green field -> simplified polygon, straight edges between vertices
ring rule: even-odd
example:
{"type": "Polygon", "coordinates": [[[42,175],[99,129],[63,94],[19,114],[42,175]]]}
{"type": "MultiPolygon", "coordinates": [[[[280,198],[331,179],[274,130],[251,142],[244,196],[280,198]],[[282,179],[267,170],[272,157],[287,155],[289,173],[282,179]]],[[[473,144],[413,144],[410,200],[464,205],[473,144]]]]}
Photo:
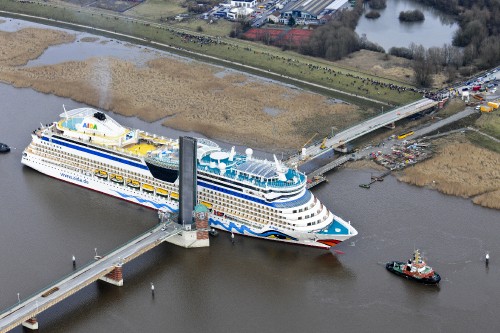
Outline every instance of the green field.
{"type": "MultiPolygon", "coordinates": [[[[68,22],[97,27],[107,30],[131,35],[149,40],[167,44],[171,46],[200,53],[196,58],[203,59],[203,55],[208,55],[216,58],[236,62],[231,65],[225,64],[242,70],[241,64],[252,66],[271,72],[317,84],[322,86],[373,99],[391,105],[402,105],[421,98],[421,94],[414,93],[409,91],[401,92],[364,83],[357,76],[387,83],[393,83],[393,81],[368,75],[348,68],[340,68],[325,60],[307,57],[294,52],[283,52],[281,49],[256,43],[223,37],[221,38],[209,37],[219,43],[201,44],[194,39],[185,38],[184,32],[193,36],[201,35],[195,32],[197,26],[202,26],[204,31],[210,31],[205,21],[199,19],[199,24],[195,21],[185,25],[181,28],[164,23],[158,23],[140,18],[87,8],[80,8],[61,6],[60,3],[42,2],[21,3],[13,0],[5,0],[0,3],[0,9],[17,13],[21,13],[68,22]]],[[[306,84],[297,84],[302,87],[321,92],[323,94],[351,101],[361,105],[379,107],[376,103],[330,92],[320,88],[307,86],[306,84]]],[[[140,6],[136,6],[132,11],[138,15],[149,15],[141,12],[140,6]]],[[[162,0],[150,1],[157,6],[161,6],[162,0]]],[[[62,26],[66,26],[61,22],[50,22],[62,26]]],[[[93,29],[80,29],[93,32],[93,29]]],[[[261,72],[252,71],[262,76],[261,72]]]]}
{"type": "Polygon", "coordinates": [[[183,0],[146,0],[145,2],[127,11],[125,14],[129,16],[138,17],[157,21],[180,14],[186,12],[186,9],[181,6],[185,1],[183,0]]]}
{"type": "Polygon", "coordinates": [[[492,136],[500,140],[500,110],[495,111],[490,113],[482,113],[479,119],[475,121],[475,126],[483,132],[492,136]]]}

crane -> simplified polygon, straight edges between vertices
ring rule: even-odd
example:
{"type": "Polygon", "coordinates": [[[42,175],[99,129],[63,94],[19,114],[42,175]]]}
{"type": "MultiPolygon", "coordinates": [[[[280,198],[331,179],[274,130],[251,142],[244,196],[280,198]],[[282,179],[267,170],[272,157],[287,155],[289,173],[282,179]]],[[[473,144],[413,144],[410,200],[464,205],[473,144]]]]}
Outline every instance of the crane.
{"type": "Polygon", "coordinates": [[[325,137],[322,142],[320,146],[321,151],[322,150],[327,148],[326,141],[327,141],[327,137],[325,137]]]}
{"type": "Polygon", "coordinates": [[[318,132],[316,132],[311,138],[304,143],[302,147],[304,148],[308,144],[318,135],[318,132]]]}

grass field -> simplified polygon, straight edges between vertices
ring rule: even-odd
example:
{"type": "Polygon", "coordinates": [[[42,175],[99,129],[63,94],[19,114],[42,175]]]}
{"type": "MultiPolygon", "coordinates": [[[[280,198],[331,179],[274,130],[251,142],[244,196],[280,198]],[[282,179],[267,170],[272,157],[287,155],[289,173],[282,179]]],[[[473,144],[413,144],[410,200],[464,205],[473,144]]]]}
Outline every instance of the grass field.
{"type": "Polygon", "coordinates": [[[139,5],[127,11],[125,14],[129,16],[144,18],[145,19],[156,20],[158,21],[163,18],[165,19],[186,12],[186,9],[181,6],[186,1],[182,0],[147,0],[139,5]]]}
{"type": "MultiPolygon", "coordinates": [[[[500,140],[500,111],[497,109],[496,111],[489,113],[482,113],[480,118],[475,122],[475,126],[482,131],[500,140]]],[[[500,153],[500,148],[498,148],[498,149],[500,153]]]]}
{"type": "MultiPolygon", "coordinates": [[[[256,67],[343,91],[359,96],[363,96],[393,105],[405,104],[420,98],[420,94],[408,91],[401,92],[373,85],[368,82],[363,83],[359,77],[380,82],[402,85],[400,83],[385,79],[347,68],[341,68],[325,60],[306,57],[293,52],[283,52],[279,49],[255,43],[225,38],[220,39],[221,43],[215,43],[202,45],[186,39],[179,30],[163,24],[155,24],[142,21],[136,18],[132,18],[84,8],[78,9],[66,7],[61,7],[55,3],[21,3],[11,0],[5,0],[0,3],[0,9],[52,18],[59,20],[98,27],[112,31],[124,33],[168,44],[173,46],[256,67]]],[[[364,101],[364,105],[371,104],[364,101]]],[[[196,35],[193,31],[188,33],[196,35]]],[[[330,94],[338,98],[338,95],[330,94]]]]}
{"type": "Polygon", "coordinates": [[[225,20],[218,20],[210,24],[209,21],[201,19],[193,18],[185,21],[175,22],[169,22],[173,27],[185,29],[193,31],[198,31],[199,27],[201,27],[203,33],[212,36],[224,37],[228,35],[232,28],[235,23],[225,20]]]}

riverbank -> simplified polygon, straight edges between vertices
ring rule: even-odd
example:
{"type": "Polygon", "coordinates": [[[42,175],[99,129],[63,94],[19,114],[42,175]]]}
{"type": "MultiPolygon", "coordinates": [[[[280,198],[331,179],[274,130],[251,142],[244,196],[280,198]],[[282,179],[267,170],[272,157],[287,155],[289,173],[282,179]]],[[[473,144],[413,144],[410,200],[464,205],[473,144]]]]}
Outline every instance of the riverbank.
{"type": "MultiPolygon", "coordinates": [[[[29,28],[14,32],[5,32],[0,35],[1,52],[0,63],[0,80],[16,87],[29,87],[38,91],[72,99],[98,108],[115,112],[127,116],[135,116],[150,122],[162,120],[164,125],[184,131],[193,131],[214,139],[271,150],[276,149],[298,149],[314,132],[329,133],[333,124],[341,128],[354,124],[362,119],[362,114],[356,106],[338,102],[317,94],[292,88],[270,81],[244,75],[238,72],[193,61],[168,58],[160,58],[149,61],[145,66],[138,67],[132,63],[115,58],[94,58],[83,61],[70,61],[52,65],[32,67],[20,67],[29,60],[38,58],[48,46],[75,41],[75,36],[59,31],[29,28]]],[[[101,41],[86,38],[86,43],[101,41]]]]}
{"type": "Polygon", "coordinates": [[[500,209],[500,168],[500,154],[471,144],[464,134],[460,133],[445,138],[437,139],[432,143],[436,145],[437,151],[433,158],[407,168],[398,176],[398,180],[411,184],[435,189],[445,194],[470,198],[473,203],[489,208],[500,209]]]}
{"type": "Polygon", "coordinates": [[[144,44],[153,45],[158,48],[185,55],[206,61],[222,65],[295,84],[320,93],[368,107],[378,108],[382,105],[402,105],[420,98],[422,92],[409,85],[361,72],[352,68],[338,66],[331,62],[321,59],[304,56],[297,53],[261,44],[219,36],[211,36],[172,27],[167,24],[83,7],[68,6],[57,3],[20,2],[9,0],[0,3],[0,9],[7,10],[2,14],[18,18],[26,19],[41,23],[102,34],[144,44]],[[28,17],[22,14],[33,15],[28,17]]]}

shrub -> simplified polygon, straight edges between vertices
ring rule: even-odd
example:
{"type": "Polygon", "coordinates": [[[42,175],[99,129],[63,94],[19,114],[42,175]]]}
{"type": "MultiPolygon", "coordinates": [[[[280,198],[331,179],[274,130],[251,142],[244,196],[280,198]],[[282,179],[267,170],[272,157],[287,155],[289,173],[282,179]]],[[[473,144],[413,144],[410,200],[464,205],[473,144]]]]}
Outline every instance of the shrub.
{"type": "Polygon", "coordinates": [[[394,56],[400,57],[408,59],[413,59],[413,55],[411,50],[409,48],[403,47],[393,47],[389,49],[389,54],[393,55],[394,56]]]}
{"type": "Polygon", "coordinates": [[[386,0],[370,0],[369,5],[370,8],[372,9],[376,9],[378,10],[387,8],[386,7],[386,0]]]}
{"type": "Polygon", "coordinates": [[[380,17],[380,13],[377,11],[371,11],[365,14],[365,16],[366,18],[371,19],[375,19],[380,17]]]}
{"type": "Polygon", "coordinates": [[[426,20],[424,15],[421,11],[416,9],[416,10],[405,11],[401,11],[399,15],[399,19],[400,21],[409,22],[414,22],[426,20]]]}

